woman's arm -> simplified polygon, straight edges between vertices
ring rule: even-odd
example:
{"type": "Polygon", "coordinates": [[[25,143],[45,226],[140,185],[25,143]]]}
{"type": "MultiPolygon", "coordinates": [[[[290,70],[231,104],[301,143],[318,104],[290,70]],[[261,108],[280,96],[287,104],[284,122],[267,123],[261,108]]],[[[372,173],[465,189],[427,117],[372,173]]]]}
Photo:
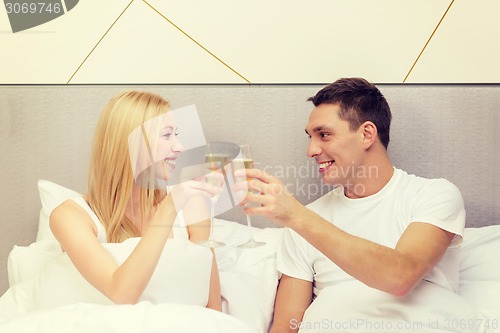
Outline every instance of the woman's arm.
{"type": "Polygon", "coordinates": [[[123,264],[119,266],[98,241],[91,218],[84,210],[71,200],[65,202],[55,209],[50,216],[50,226],[54,235],[77,269],[87,281],[109,298],[116,303],[136,303],[139,299],[147,285],[156,267],[166,241],[169,235],[176,216],[176,211],[170,196],[167,196],[159,205],[140,241],[123,264]]]}
{"type": "Polygon", "coordinates": [[[210,289],[208,302],[207,307],[215,310],[222,311],[222,304],[221,293],[220,280],[218,268],[215,253],[213,249],[211,249],[213,254],[212,267],[210,281],[210,289]]]}
{"type": "MultiPolygon", "coordinates": [[[[184,217],[188,224],[189,237],[192,242],[197,243],[208,239],[210,232],[210,219],[205,219],[199,223],[190,224],[202,215],[208,216],[208,209],[205,202],[201,203],[199,200],[204,198],[193,198],[186,206],[184,210],[184,217]],[[192,208],[194,205],[197,209],[192,208]],[[194,216],[193,211],[196,212],[194,216]],[[203,209],[199,208],[203,206],[203,209]]],[[[211,249],[213,255],[210,279],[210,284],[209,297],[207,307],[215,310],[222,311],[221,291],[219,273],[215,253],[213,249],[211,249]]]]}
{"type": "Polygon", "coordinates": [[[126,260],[119,266],[98,241],[92,220],[85,210],[72,201],[66,201],[52,212],[50,219],[50,225],[52,232],[79,272],[86,280],[115,303],[137,303],[149,282],[161,255],[177,214],[177,209],[181,209],[192,196],[209,196],[219,191],[219,189],[204,182],[191,181],[176,186],[157,206],[139,242],[126,260]]]}

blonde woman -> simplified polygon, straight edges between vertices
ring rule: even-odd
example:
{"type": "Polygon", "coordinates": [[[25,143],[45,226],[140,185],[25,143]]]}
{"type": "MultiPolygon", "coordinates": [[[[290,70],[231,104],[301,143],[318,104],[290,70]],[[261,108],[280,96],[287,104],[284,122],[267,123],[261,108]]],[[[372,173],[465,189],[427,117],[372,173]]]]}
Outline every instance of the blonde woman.
{"type": "MultiPolygon", "coordinates": [[[[154,180],[159,176],[167,179],[174,169],[176,156],[183,149],[177,137],[177,128],[171,117],[161,117],[171,113],[168,102],[159,96],[145,92],[129,91],[112,98],[105,107],[98,122],[92,152],[87,194],[82,197],[65,201],[51,213],[50,222],[52,232],[77,269],[86,280],[109,299],[118,304],[133,304],[144,299],[144,293],[159,263],[169,266],[170,260],[160,260],[165,251],[177,249],[166,246],[172,238],[178,238],[176,229],[184,229],[178,234],[192,241],[191,245],[207,251],[209,256],[200,256],[209,260],[206,276],[199,276],[199,284],[207,284],[208,295],[199,296],[206,307],[221,310],[220,284],[216,261],[212,250],[192,244],[209,238],[209,219],[193,224],[184,225],[181,220],[205,209],[205,198],[218,193],[219,189],[201,180],[194,180],[176,185],[169,191],[137,181],[137,166],[132,161],[150,158],[160,162],[161,168],[154,172],[154,180]],[[119,265],[101,243],[119,243],[131,239],[137,239],[137,244],[125,260],[119,265]],[[129,147],[130,135],[138,130],[147,136],[148,155],[142,156],[129,156],[138,153],[129,147]],[[154,130],[143,125],[156,119],[160,119],[154,130]]],[[[166,286],[183,282],[177,277],[170,281],[163,281],[166,286]]],[[[171,255],[182,257],[185,251],[181,250],[171,255]]],[[[191,290],[204,290],[202,286],[191,290]]]]}

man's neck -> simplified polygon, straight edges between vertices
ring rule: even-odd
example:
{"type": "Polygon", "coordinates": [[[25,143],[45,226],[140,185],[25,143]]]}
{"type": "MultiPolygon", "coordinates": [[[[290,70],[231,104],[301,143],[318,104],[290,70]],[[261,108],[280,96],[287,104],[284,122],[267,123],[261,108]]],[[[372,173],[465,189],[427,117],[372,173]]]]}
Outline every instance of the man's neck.
{"type": "Polygon", "coordinates": [[[344,186],[344,192],[346,197],[353,199],[367,197],[379,192],[391,179],[394,173],[394,168],[386,153],[378,156],[378,158],[373,158],[367,161],[367,163],[362,166],[363,172],[359,172],[356,179],[353,180],[351,186],[344,186]]]}

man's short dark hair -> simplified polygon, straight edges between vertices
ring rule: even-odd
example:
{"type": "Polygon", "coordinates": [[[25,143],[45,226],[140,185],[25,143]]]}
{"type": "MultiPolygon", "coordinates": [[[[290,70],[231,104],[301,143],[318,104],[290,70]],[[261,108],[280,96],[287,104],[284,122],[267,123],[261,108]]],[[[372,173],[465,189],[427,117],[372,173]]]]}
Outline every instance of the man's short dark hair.
{"type": "Polygon", "coordinates": [[[390,126],[392,115],[388,104],[384,96],[375,85],[362,78],[342,78],[322,88],[315,96],[308,98],[316,107],[322,104],[339,104],[340,110],[339,117],[349,122],[351,131],[355,131],[366,121],[370,121],[374,123],[377,128],[379,138],[381,142],[387,150],[390,139],[390,126]]]}

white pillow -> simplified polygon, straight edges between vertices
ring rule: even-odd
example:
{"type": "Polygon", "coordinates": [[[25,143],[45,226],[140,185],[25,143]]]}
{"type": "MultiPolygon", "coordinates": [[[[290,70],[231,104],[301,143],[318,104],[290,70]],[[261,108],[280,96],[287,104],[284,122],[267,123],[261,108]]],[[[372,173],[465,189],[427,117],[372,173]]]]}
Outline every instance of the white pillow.
{"type": "Polygon", "coordinates": [[[28,281],[33,281],[34,285],[33,291],[34,293],[34,309],[36,310],[52,308],[65,305],[75,304],[80,302],[102,304],[115,304],[89,283],[78,271],[69,258],[66,253],[61,252],[44,266],[39,275],[34,279],[28,281]]]}
{"type": "Polygon", "coordinates": [[[234,222],[216,219],[214,224],[215,238],[226,243],[226,247],[216,248],[216,255],[218,263],[221,283],[221,293],[227,304],[227,313],[243,321],[260,332],[268,332],[273,316],[275,298],[279,279],[279,275],[276,265],[276,252],[281,240],[283,228],[267,228],[263,229],[252,227],[252,231],[256,240],[266,242],[265,246],[247,249],[238,249],[238,245],[248,240],[249,231],[247,226],[234,222]]]}
{"type": "MultiPolygon", "coordinates": [[[[206,306],[208,301],[209,289],[213,255],[209,248],[197,245],[186,239],[169,239],[166,243],[155,270],[149,282],[140,299],[140,300],[149,301],[155,304],[164,303],[189,304],[193,305],[206,306]]],[[[126,260],[137,245],[141,238],[136,236],[135,238],[130,238],[121,243],[103,243],[102,245],[120,266],[126,260]]]]}
{"type": "MultiPolygon", "coordinates": [[[[157,267],[141,299],[150,301],[156,304],[167,302],[205,306],[207,302],[212,258],[212,254],[209,249],[194,244],[187,240],[179,239],[167,241],[157,267]]],[[[35,278],[34,297],[34,310],[44,309],[81,302],[103,304],[112,304],[114,303],[92,286],[76,269],[66,253],[62,252],[44,266],[39,276],[35,278]]],[[[103,246],[119,264],[126,260],[139,241],[139,237],[129,239],[121,243],[104,243],[103,246]]]]}
{"type": "Polygon", "coordinates": [[[27,247],[15,245],[9,254],[7,266],[8,270],[9,286],[13,286],[27,280],[29,280],[39,275],[43,267],[52,259],[62,252],[59,243],[55,240],[46,239],[33,243],[27,247]]]}
{"type": "MultiPolygon", "coordinates": [[[[80,302],[102,304],[114,304],[106,297],[85,280],[81,274],[76,269],[66,253],[60,251],[57,253],[53,253],[53,257],[47,261],[38,272],[29,272],[37,275],[29,279],[25,279],[9,288],[5,294],[0,298],[0,317],[11,317],[37,310],[43,310],[71,304],[75,304],[80,302]]],[[[27,247],[28,250],[33,252],[33,247],[27,247]]],[[[33,253],[35,257],[39,254],[33,253]]]]}
{"type": "Polygon", "coordinates": [[[493,225],[477,228],[465,228],[463,240],[460,249],[460,264],[459,269],[460,283],[468,282],[491,281],[496,281],[500,282],[500,266],[497,253],[500,253],[500,225],[493,225]]]}
{"type": "MultiPolygon", "coordinates": [[[[8,298],[16,304],[5,307],[10,312],[24,313],[34,310],[42,310],[81,302],[103,304],[114,304],[109,299],[91,285],[77,270],[67,255],[60,250],[57,241],[46,240],[34,243],[27,247],[17,247],[13,254],[9,269],[15,277],[16,283],[11,286],[0,302],[0,309],[8,298]]],[[[170,239],[167,243],[154,273],[141,299],[150,301],[156,304],[167,302],[205,306],[208,300],[209,284],[212,260],[212,254],[209,248],[198,246],[185,239],[170,239]]],[[[132,238],[120,243],[106,243],[102,245],[119,264],[126,260],[141,238],[132,238]]]]}
{"type": "Polygon", "coordinates": [[[48,239],[55,240],[55,238],[50,230],[49,219],[53,209],[60,205],[63,202],[68,199],[81,196],[81,194],[73,190],[46,180],[38,180],[38,188],[42,207],[41,208],[39,218],[39,223],[37,232],[36,241],[39,241],[43,239],[48,239]]]}
{"type": "Polygon", "coordinates": [[[484,227],[465,229],[463,242],[460,249],[460,270],[459,274],[460,280],[459,289],[458,293],[478,310],[481,318],[485,320],[484,324],[491,323],[496,320],[499,325],[500,313],[500,266],[498,258],[498,253],[500,253],[500,225],[493,225],[484,227]]]}

